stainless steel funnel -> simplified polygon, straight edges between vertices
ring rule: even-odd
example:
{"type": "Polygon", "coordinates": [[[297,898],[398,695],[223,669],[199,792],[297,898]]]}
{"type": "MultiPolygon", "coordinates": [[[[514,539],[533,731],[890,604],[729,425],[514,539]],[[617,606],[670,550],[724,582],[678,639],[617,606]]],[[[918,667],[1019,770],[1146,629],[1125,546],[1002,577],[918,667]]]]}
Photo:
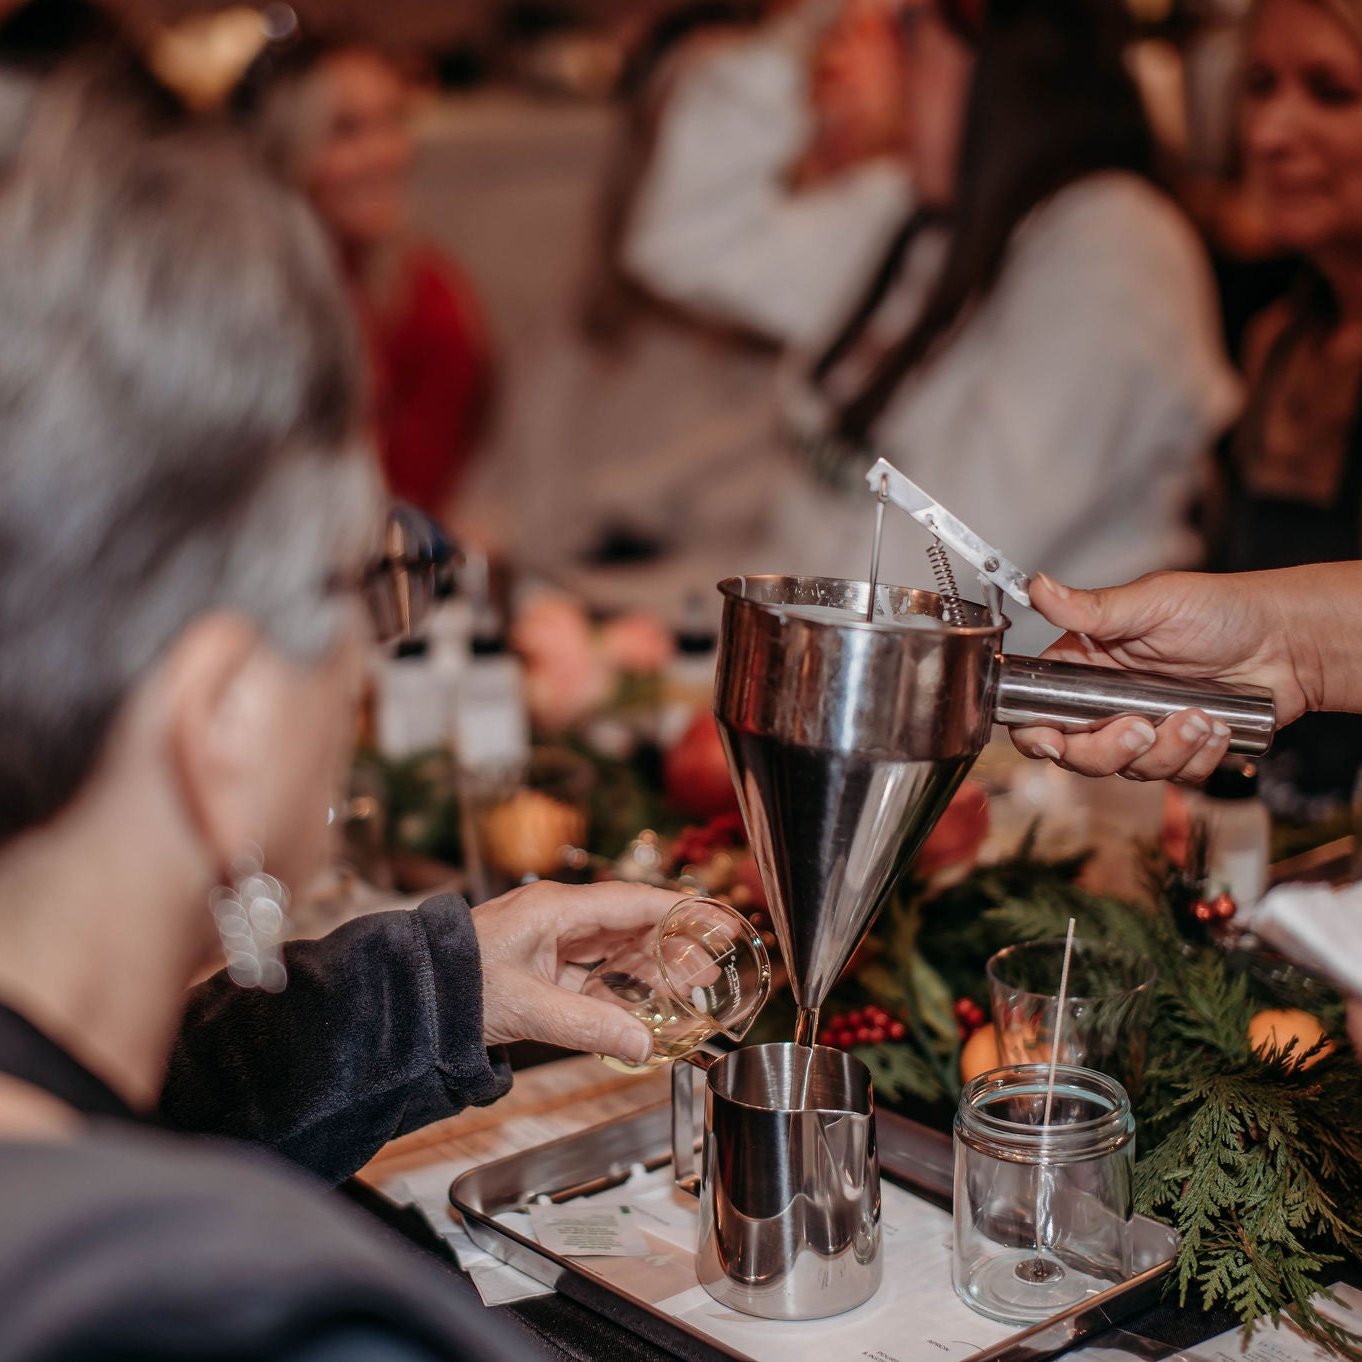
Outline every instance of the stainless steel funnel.
{"type": "Polygon", "coordinates": [[[1048,722],[1064,730],[1095,726],[1127,712],[1159,718],[1184,707],[1202,707],[1230,723],[1237,751],[1266,751],[1276,719],[1270,695],[1214,685],[1001,656],[1004,627],[977,604],[952,601],[961,623],[946,624],[944,599],[935,593],[880,584],[874,621],[865,620],[869,588],[866,582],[811,577],[747,576],[720,582],[724,611],[715,689],[715,711],[800,1016],[796,1039],[810,1045],[817,1012],[905,865],[920,847],[988,737],[993,722],[1048,722]]]}

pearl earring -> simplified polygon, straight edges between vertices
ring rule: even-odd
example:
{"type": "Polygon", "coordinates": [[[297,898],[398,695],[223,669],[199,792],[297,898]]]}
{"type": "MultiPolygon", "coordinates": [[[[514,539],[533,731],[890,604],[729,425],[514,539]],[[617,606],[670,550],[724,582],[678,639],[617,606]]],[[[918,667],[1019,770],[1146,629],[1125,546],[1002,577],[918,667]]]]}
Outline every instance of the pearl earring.
{"type": "Polygon", "coordinates": [[[287,982],[287,972],[280,949],[287,930],[287,890],[277,878],[264,872],[262,850],[253,844],[231,864],[231,886],[219,886],[210,893],[209,904],[221,938],[229,976],[238,986],[276,993],[283,990],[287,982]]]}

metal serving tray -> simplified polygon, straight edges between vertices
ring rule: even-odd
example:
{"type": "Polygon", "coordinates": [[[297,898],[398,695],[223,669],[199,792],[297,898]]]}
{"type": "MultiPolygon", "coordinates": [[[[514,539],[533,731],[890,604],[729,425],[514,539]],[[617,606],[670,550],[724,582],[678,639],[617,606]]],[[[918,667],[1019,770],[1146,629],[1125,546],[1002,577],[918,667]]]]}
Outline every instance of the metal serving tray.
{"type": "MultiPolygon", "coordinates": [[[[624,1185],[639,1163],[650,1171],[670,1162],[671,1108],[665,1103],[466,1172],[453,1182],[448,1197],[474,1241],[489,1253],[683,1359],[700,1362],[728,1359],[750,1362],[749,1355],[711,1337],[635,1295],[616,1277],[628,1277],[627,1258],[569,1258],[558,1255],[495,1218],[545,1197],[558,1204],[624,1185]]],[[[1177,1235],[1168,1226],[1137,1216],[1134,1247],[1135,1275],[1126,1282],[956,1362],[1033,1362],[1055,1354],[1155,1303],[1178,1248],[1177,1235]]],[[[938,1207],[949,1208],[953,1173],[951,1138],[891,1113],[877,1112],[877,1133],[882,1176],[938,1207]]],[[[920,1329],[920,1321],[905,1319],[905,1329],[920,1329]]]]}

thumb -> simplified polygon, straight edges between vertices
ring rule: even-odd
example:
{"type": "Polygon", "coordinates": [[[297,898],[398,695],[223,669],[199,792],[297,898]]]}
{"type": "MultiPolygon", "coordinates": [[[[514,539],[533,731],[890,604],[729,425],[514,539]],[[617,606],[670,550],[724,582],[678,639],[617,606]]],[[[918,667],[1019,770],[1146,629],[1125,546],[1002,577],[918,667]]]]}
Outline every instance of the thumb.
{"type": "Polygon", "coordinates": [[[653,1054],[653,1039],[645,1024],[617,1005],[550,984],[537,983],[522,1000],[527,1037],[574,1050],[612,1056],[629,1063],[642,1064],[653,1054]]]}
{"type": "Polygon", "coordinates": [[[1124,637],[1128,632],[1128,616],[1132,612],[1125,607],[1123,588],[1085,590],[1064,586],[1042,573],[1036,575],[1031,585],[1030,596],[1033,606],[1046,620],[1069,633],[1099,639],[1124,637]]]}

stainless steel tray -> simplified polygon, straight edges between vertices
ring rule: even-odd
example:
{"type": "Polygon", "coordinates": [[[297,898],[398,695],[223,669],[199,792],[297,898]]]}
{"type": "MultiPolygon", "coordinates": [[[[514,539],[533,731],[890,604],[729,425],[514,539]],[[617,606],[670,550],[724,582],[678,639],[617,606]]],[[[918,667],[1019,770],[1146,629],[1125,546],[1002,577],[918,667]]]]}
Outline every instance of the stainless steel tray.
{"type": "MultiPolygon", "coordinates": [[[[495,1218],[547,1195],[556,1204],[625,1184],[636,1164],[652,1169],[670,1162],[670,1105],[664,1104],[468,1171],[453,1182],[448,1197],[474,1241],[489,1253],[684,1359],[700,1362],[728,1359],[749,1362],[747,1356],[668,1315],[606,1276],[628,1259],[566,1258],[555,1254],[495,1218]]],[[[1136,1275],[1124,1283],[972,1355],[959,1362],[1027,1362],[1051,1356],[1154,1303],[1177,1250],[1177,1236],[1168,1226],[1137,1216],[1134,1248],[1136,1275]]],[[[876,1115],[882,1175],[937,1206],[949,1207],[952,1181],[952,1149],[949,1137],[883,1110],[876,1115]]]]}

